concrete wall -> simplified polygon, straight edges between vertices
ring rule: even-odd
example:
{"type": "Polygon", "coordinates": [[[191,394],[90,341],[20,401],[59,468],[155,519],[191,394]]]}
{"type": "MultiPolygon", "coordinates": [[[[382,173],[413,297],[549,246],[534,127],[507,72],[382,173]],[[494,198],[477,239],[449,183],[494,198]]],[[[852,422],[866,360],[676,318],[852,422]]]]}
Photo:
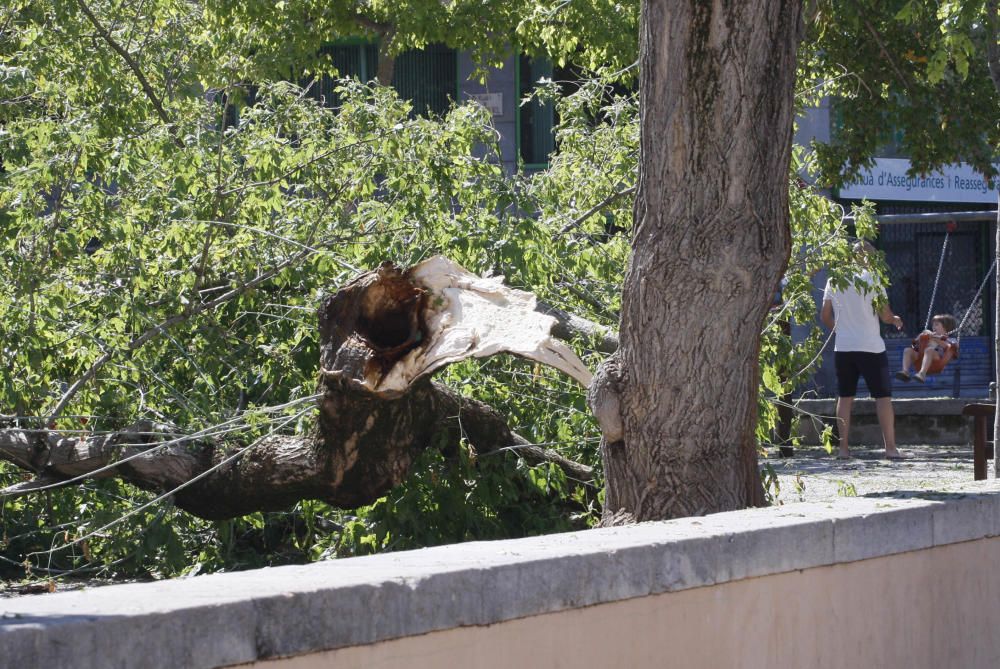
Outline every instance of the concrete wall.
{"type": "Polygon", "coordinates": [[[522,667],[575,668],[586,667],[907,667],[911,669],[951,667],[996,667],[1000,661],[1000,642],[990,620],[998,613],[1000,582],[989,569],[1000,554],[1000,539],[992,538],[868,560],[756,578],[521,619],[484,627],[466,627],[299,657],[240,665],[257,669],[371,669],[432,669],[458,666],[467,669],[522,667]]]}
{"type": "MultiPolygon", "coordinates": [[[[898,445],[935,445],[972,447],[973,429],[973,418],[960,415],[963,407],[970,402],[983,400],[941,398],[928,399],[893,399],[895,417],[896,439],[898,445]]],[[[836,399],[817,399],[813,400],[801,400],[797,405],[801,413],[798,435],[805,445],[819,444],[823,425],[835,423],[836,399]]],[[[854,401],[849,439],[850,445],[881,447],[883,442],[875,411],[875,402],[870,398],[859,398],[854,401]]]]}
{"type": "Polygon", "coordinates": [[[0,600],[0,665],[14,667],[217,667],[247,663],[277,667],[287,658],[290,666],[454,666],[608,666],[819,666],[996,667],[1000,661],[1000,638],[986,626],[1000,614],[1000,581],[994,573],[1000,554],[1000,484],[995,480],[970,484],[955,494],[927,493],[924,499],[848,498],[519,540],[472,543],[314,564],[0,600]]]}

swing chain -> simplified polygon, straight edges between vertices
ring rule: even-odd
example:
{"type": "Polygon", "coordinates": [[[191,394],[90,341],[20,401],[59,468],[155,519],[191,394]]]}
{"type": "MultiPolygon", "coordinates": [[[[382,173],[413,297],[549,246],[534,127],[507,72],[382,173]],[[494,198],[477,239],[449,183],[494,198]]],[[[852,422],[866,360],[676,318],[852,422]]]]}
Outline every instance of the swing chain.
{"type": "Polygon", "coordinates": [[[959,325],[952,331],[947,334],[956,334],[959,341],[961,337],[961,332],[972,311],[985,287],[997,264],[997,260],[995,257],[993,262],[986,274],[975,295],[972,299],[959,325]]]}
{"type": "Polygon", "coordinates": [[[936,295],[946,253],[950,235],[950,231],[946,229],[946,233],[944,239],[936,275],[930,300],[924,329],[929,331],[931,322],[936,295]]]}

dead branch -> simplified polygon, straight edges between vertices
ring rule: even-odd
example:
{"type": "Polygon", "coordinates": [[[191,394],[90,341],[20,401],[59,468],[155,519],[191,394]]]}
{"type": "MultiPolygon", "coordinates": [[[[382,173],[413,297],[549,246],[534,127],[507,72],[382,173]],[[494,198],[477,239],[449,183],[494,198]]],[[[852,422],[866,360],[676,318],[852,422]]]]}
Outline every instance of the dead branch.
{"type": "Polygon", "coordinates": [[[588,385],[591,375],[569,348],[549,336],[557,319],[537,312],[533,295],[505,287],[496,279],[483,279],[442,258],[433,258],[404,272],[388,264],[362,275],[326,300],[320,310],[321,367],[317,421],[308,436],[270,435],[250,444],[214,440],[198,435],[180,436],[167,426],[142,421],[118,433],[78,438],[51,431],[12,427],[0,430],[0,457],[37,476],[0,492],[7,498],[71,484],[87,478],[114,476],[158,495],[170,494],[178,507],[203,518],[224,519],[259,511],[284,509],[302,499],[318,499],[343,508],[354,508],[373,502],[406,478],[415,459],[428,448],[454,448],[465,438],[480,454],[511,449],[532,462],[555,462],[574,480],[591,480],[593,469],[533,445],[512,431],[497,410],[430,380],[431,373],[455,360],[507,351],[552,365],[588,385]]]}
{"type": "Polygon", "coordinates": [[[617,333],[604,326],[539,300],[537,310],[541,313],[552,316],[557,320],[552,329],[552,336],[565,341],[572,341],[581,339],[587,342],[597,351],[608,354],[614,353],[619,345],[617,333]]]}

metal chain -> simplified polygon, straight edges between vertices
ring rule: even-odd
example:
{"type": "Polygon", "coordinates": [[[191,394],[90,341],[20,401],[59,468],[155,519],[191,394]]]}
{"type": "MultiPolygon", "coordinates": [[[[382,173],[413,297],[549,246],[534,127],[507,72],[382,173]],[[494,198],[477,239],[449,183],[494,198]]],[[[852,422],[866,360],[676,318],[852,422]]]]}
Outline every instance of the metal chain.
{"type": "Polygon", "coordinates": [[[997,259],[995,258],[975,295],[972,299],[961,322],[956,329],[948,333],[949,335],[953,334],[957,334],[956,340],[960,340],[961,336],[961,331],[970,315],[995,268],[997,264],[997,259]]]}
{"type": "Polygon", "coordinates": [[[950,231],[946,230],[946,234],[943,242],[941,254],[933,287],[932,294],[929,304],[927,316],[924,329],[929,331],[937,289],[942,270],[950,235],[950,231]]]}

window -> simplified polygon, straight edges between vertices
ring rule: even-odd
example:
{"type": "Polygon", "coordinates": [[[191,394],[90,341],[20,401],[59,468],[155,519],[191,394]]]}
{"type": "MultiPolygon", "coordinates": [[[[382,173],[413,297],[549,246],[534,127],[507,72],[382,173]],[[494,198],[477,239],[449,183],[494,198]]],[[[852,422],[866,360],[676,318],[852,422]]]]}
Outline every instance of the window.
{"type": "Polygon", "coordinates": [[[455,50],[441,45],[430,45],[424,49],[404,52],[396,60],[393,79],[393,86],[402,97],[412,101],[415,113],[420,114],[434,113],[443,115],[448,109],[452,100],[457,94],[457,56],[455,50]]]}
{"type": "MultiPolygon", "coordinates": [[[[415,114],[445,113],[457,91],[457,58],[455,50],[442,45],[430,45],[424,49],[404,52],[396,58],[393,76],[393,86],[401,97],[412,101],[415,114]]],[[[378,48],[376,44],[366,43],[351,44],[335,44],[324,47],[324,52],[329,54],[341,77],[354,77],[366,82],[374,80],[377,74],[378,60],[378,48]]],[[[310,94],[328,106],[334,107],[340,105],[335,92],[336,79],[325,75],[314,84],[310,94]]]]}
{"type": "MultiPolygon", "coordinates": [[[[553,129],[555,122],[555,113],[552,102],[532,101],[519,107],[518,116],[518,137],[519,157],[526,167],[544,167],[555,147],[553,129]]],[[[532,59],[523,55],[518,58],[517,82],[518,94],[518,103],[536,87],[541,78],[551,79],[553,74],[552,63],[545,59],[532,59]]]]}

